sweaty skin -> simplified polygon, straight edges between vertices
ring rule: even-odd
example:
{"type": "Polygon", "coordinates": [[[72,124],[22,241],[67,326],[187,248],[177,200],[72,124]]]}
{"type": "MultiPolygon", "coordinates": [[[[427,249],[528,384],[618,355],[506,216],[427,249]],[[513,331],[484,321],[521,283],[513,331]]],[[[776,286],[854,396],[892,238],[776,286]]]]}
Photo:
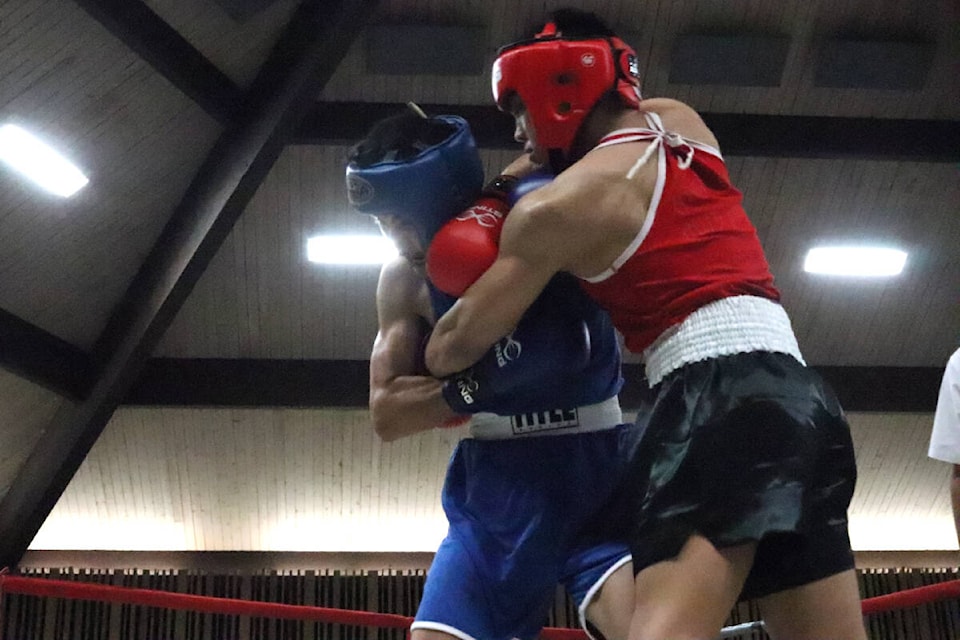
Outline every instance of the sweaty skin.
{"type": "MultiPolygon", "coordinates": [[[[426,350],[426,364],[433,374],[441,377],[466,368],[478,360],[493,343],[509,333],[555,273],[565,270],[579,277],[591,277],[606,270],[636,236],[644,221],[657,176],[657,162],[648,162],[630,181],[625,176],[650,143],[636,142],[593,150],[549,184],[518,200],[505,222],[497,260],[437,323],[426,350]]],[[[642,101],[640,109],[659,113],[666,129],[716,147],[717,141],[695,110],[675,100],[660,98],[642,101]]],[[[517,138],[522,140],[534,164],[542,153],[530,144],[529,126],[523,113],[517,114],[517,138]]],[[[624,113],[606,130],[647,125],[641,111],[624,113]]]]}

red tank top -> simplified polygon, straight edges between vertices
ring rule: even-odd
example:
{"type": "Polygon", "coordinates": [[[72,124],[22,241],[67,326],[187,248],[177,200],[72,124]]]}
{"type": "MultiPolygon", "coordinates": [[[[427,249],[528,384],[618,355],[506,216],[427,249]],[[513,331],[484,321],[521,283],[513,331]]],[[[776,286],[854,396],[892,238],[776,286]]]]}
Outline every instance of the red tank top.
{"type": "Polygon", "coordinates": [[[653,141],[628,176],[650,159],[658,162],[658,177],[644,225],[632,243],[607,271],[582,283],[587,293],[607,310],[631,351],[641,353],[665,331],[704,305],[728,296],[751,295],[779,301],[779,296],[755,230],[742,207],[742,195],[731,183],[723,159],[717,149],[664,131],[658,115],[648,112],[647,119],[651,128],[627,129],[614,132],[602,139],[597,147],[636,141],[653,141]]]}

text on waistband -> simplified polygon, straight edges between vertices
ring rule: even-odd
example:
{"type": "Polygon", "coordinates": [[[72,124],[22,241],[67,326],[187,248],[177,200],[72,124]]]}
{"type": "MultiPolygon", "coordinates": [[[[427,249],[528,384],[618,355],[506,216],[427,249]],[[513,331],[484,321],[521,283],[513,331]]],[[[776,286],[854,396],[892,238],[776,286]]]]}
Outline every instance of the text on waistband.
{"type": "Polygon", "coordinates": [[[580,425],[578,412],[576,408],[562,410],[558,409],[548,411],[519,414],[511,417],[511,423],[514,434],[524,434],[542,431],[575,427],[580,425]]]}

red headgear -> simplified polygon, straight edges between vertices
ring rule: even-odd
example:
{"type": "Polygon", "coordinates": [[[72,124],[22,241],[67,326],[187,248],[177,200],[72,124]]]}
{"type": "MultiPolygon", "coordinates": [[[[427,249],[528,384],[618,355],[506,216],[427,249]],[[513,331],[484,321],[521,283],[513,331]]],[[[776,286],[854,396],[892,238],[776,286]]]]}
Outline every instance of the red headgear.
{"type": "Polygon", "coordinates": [[[625,106],[637,109],[640,99],[640,82],[635,51],[616,36],[601,36],[581,39],[564,37],[557,33],[555,24],[551,22],[533,39],[513,43],[501,48],[493,65],[492,78],[493,96],[499,107],[505,110],[505,99],[512,93],[517,93],[522,100],[536,132],[538,146],[551,150],[559,150],[564,156],[568,155],[578,129],[589,112],[607,91],[616,90],[625,106]]]}

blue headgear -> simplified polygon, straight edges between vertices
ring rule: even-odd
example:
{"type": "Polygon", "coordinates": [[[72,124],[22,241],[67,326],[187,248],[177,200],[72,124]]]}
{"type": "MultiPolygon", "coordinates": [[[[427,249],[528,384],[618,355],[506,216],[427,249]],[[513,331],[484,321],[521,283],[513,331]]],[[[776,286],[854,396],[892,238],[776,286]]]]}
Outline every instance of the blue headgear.
{"type": "Polygon", "coordinates": [[[455,126],[457,130],[443,141],[424,150],[412,158],[399,161],[384,161],[362,168],[351,162],[345,171],[349,203],[358,211],[376,216],[390,214],[415,227],[426,247],[441,226],[475,202],[481,192],[484,176],[483,166],[468,124],[463,118],[456,116],[435,116],[433,119],[455,126]]]}

